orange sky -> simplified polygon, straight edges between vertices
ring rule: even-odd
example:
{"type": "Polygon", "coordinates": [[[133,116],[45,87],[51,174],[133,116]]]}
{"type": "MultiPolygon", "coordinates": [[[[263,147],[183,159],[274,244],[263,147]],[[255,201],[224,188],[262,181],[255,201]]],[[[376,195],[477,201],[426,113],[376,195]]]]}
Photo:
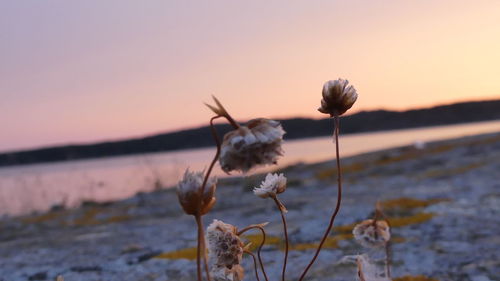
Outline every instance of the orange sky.
{"type": "Polygon", "coordinates": [[[0,123],[3,133],[0,143],[0,151],[58,144],[88,142],[138,136],[204,124],[211,115],[202,102],[210,102],[212,94],[216,95],[236,118],[305,116],[319,118],[318,108],[322,84],[328,79],[348,78],[358,91],[359,98],[352,111],[383,108],[400,110],[461,101],[500,98],[500,1],[397,1],[195,1],[86,1],[71,3],[60,1],[8,1],[0,3],[0,37],[5,44],[0,44],[0,123]]]}

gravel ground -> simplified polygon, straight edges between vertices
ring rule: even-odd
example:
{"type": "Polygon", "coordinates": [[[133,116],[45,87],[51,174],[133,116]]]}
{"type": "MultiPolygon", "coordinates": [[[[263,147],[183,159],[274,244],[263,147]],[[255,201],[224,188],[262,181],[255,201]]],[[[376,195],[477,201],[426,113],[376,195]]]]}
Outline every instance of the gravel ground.
{"type": "MultiPolygon", "coordinates": [[[[455,139],[427,144],[423,149],[403,147],[356,156],[342,160],[344,174],[344,191],[341,209],[328,242],[306,280],[356,280],[356,265],[340,262],[344,256],[366,253],[373,259],[384,260],[383,251],[362,249],[351,237],[352,225],[372,216],[376,201],[380,202],[392,225],[392,268],[394,280],[466,280],[477,281],[500,280],[500,133],[455,139]]],[[[182,213],[174,189],[145,193],[123,201],[108,203],[86,203],[79,208],[70,210],[55,208],[51,212],[21,217],[5,218],[0,221],[0,281],[55,280],[56,275],[63,275],[67,281],[97,281],[196,280],[194,254],[196,231],[193,218],[182,213]]],[[[287,191],[280,197],[288,209],[287,218],[292,250],[288,261],[287,280],[296,280],[313,254],[315,245],[322,236],[336,201],[336,182],[335,165],[333,161],[307,165],[296,165],[280,170],[287,176],[289,184],[287,191]]],[[[264,178],[263,174],[248,177],[221,180],[218,187],[216,208],[203,219],[206,225],[216,218],[241,228],[250,224],[267,222],[268,243],[263,248],[263,257],[270,280],[280,280],[283,250],[281,217],[272,201],[256,197],[250,190],[264,178]]],[[[255,280],[251,259],[245,255],[243,263],[247,276],[244,280],[255,280]]],[[[258,233],[253,233],[244,238],[258,245],[260,240],[258,233]]]]}

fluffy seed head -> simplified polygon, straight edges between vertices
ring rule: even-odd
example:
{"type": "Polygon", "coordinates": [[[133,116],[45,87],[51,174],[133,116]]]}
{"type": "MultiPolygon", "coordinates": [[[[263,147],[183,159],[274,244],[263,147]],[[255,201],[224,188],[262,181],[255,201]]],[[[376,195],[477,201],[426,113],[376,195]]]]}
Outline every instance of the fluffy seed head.
{"type": "Polygon", "coordinates": [[[187,169],[182,180],[177,184],[177,191],[178,199],[183,209],[187,214],[192,215],[200,214],[201,215],[208,213],[215,203],[216,199],[214,195],[216,187],[216,178],[208,178],[204,192],[201,195],[201,190],[204,178],[204,172],[191,172],[187,169]]]}
{"type": "Polygon", "coordinates": [[[353,230],[354,237],[358,243],[365,247],[370,248],[375,248],[383,246],[389,241],[391,236],[389,227],[387,222],[382,220],[378,220],[374,223],[375,222],[371,219],[362,222],[355,226],[353,230]]]}
{"type": "MultiPolygon", "coordinates": [[[[206,240],[207,240],[209,254],[209,258],[211,265],[211,271],[215,272],[220,275],[223,273],[227,275],[231,274],[239,276],[243,273],[235,272],[234,268],[240,264],[242,259],[243,249],[244,244],[243,243],[238,236],[236,227],[218,220],[214,220],[207,228],[206,240]]],[[[234,280],[232,279],[219,279],[222,280],[234,280]]],[[[242,279],[233,279],[237,281],[242,279]]]]}
{"type": "Polygon", "coordinates": [[[273,197],[285,191],[287,181],[286,177],[282,174],[274,174],[268,173],[265,179],[257,189],[257,187],[253,189],[254,194],[262,198],[273,197]]]}
{"type": "Polygon", "coordinates": [[[219,162],[222,169],[227,173],[234,170],[240,170],[245,172],[258,165],[277,164],[277,158],[283,154],[281,146],[282,142],[282,138],[285,133],[279,122],[272,120],[261,118],[249,121],[246,126],[242,126],[226,134],[223,140],[219,162]]]}
{"type": "Polygon", "coordinates": [[[348,80],[340,79],[336,80],[331,80],[326,82],[323,87],[322,94],[321,107],[318,108],[318,111],[333,116],[339,116],[343,114],[352,107],[358,96],[356,91],[352,85],[347,86],[349,84],[348,80]]]}

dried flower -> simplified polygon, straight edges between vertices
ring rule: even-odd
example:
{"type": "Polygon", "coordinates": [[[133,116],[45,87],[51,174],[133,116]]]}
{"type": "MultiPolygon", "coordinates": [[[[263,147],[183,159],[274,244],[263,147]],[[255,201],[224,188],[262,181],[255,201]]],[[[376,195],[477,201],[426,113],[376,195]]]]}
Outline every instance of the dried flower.
{"type": "Polygon", "coordinates": [[[208,245],[209,257],[211,265],[211,273],[215,280],[226,281],[224,280],[237,281],[243,279],[243,269],[239,266],[242,260],[243,248],[244,244],[237,235],[237,230],[235,226],[225,223],[219,220],[214,220],[208,227],[206,237],[208,245]]]}
{"type": "Polygon", "coordinates": [[[178,183],[177,190],[178,199],[185,212],[190,215],[203,215],[209,212],[215,203],[216,199],[214,195],[216,187],[216,178],[208,178],[206,186],[202,196],[201,191],[204,178],[204,172],[191,172],[187,169],[182,180],[178,183]]]}
{"type": "Polygon", "coordinates": [[[273,164],[277,164],[277,158],[283,154],[281,146],[282,142],[282,138],[285,133],[279,122],[262,118],[250,120],[246,126],[242,126],[226,134],[223,141],[219,161],[222,169],[227,173],[234,170],[239,170],[246,172],[255,166],[260,165],[273,164]]]}
{"type": "Polygon", "coordinates": [[[261,184],[259,188],[255,187],[253,191],[255,195],[260,196],[258,197],[264,198],[273,197],[285,191],[287,181],[286,177],[282,174],[275,174],[267,173],[265,180],[261,184]]]}
{"type": "Polygon", "coordinates": [[[387,222],[382,220],[377,220],[374,224],[374,220],[369,219],[362,222],[355,226],[353,230],[354,238],[363,246],[369,248],[375,248],[383,246],[389,241],[391,236],[389,227],[387,222]]]}
{"type": "Polygon", "coordinates": [[[323,87],[322,94],[323,98],[321,101],[321,107],[317,110],[325,114],[329,114],[332,116],[339,116],[343,114],[352,107],[358,96],[356,91],[352,85],[347,86],[349,84],[348,80],[340,79],[336,80],[331,80],[326,82],[323,87]]]}

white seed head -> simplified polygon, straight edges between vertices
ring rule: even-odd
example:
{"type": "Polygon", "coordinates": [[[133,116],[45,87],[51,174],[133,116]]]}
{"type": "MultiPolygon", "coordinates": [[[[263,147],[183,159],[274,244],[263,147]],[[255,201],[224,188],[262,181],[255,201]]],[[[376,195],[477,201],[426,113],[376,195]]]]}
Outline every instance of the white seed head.
{"type": "Polygon", "coordinates": [[[287,181],[286,177],[282,174],[275,174],[267,173],[265,180],[261,183],[260,187],[257,187],[253,189],[254,194],[262,198],[273,197],[285,191],[287,181]]]}
{"type": "Polygon", "coordinates": [[[206,214],[212,208],[215,203],[215,197],[214,197],[217,179],[213,177],[208,178],[206,186],[202,196],[201,191],[204,178],[204,172],[190,172],[188,168],[184,174],[183,179],[177,184],[177,193],[179,201],[184,210],[187,214],[194,215],[199,212],[200,216],[206,214]]]}
{"type": "Polygon", "coordinates": [[[322,94],[321,107],[317,110],[325,114],[329,114],[332,116],[339,116],[345,113],[349,109],[350,109],[357,99],[358,95],[356,91],[352,85],[347,86],[349,84],[348,80],[340,79],[336,80],[331,80],[326,82],[323,87],[322,94]]]}
{"type": "Polygon", "coordinates": [[[220,274],[221,268],[226,272],[231,273],[233,268],[241,263],[244,245],[236,233],[237,230],[235,226],[223,222],[219,220],[214,220],[207,228],[206,238],[208,246],[209,258],[212,270],[220,274]]]}
{"type": "Polygon", "coordinates": [[[377,220],[374,225],[374,220],[370,219],[362,222],[355,226],[353,230],[354,237],[358,243],[365,247],[370,248],[376,248],[384,246],[390,239],[391,236],[389,227],[387,222],[382,220],[377,220]]]}
{"type": "Polygon", "coordinates": [[[249,121],[246,126],[243,126],[226,134],[222,143],[219,161],[222,169],[227,173],[234,170],[239,170],[246,172],[252,168],[259,165],[276,164],[277,158],[283,154],[281,146],[285,132],[282,128],[279,122],[272,120],[260,118],[249,121]]]}

